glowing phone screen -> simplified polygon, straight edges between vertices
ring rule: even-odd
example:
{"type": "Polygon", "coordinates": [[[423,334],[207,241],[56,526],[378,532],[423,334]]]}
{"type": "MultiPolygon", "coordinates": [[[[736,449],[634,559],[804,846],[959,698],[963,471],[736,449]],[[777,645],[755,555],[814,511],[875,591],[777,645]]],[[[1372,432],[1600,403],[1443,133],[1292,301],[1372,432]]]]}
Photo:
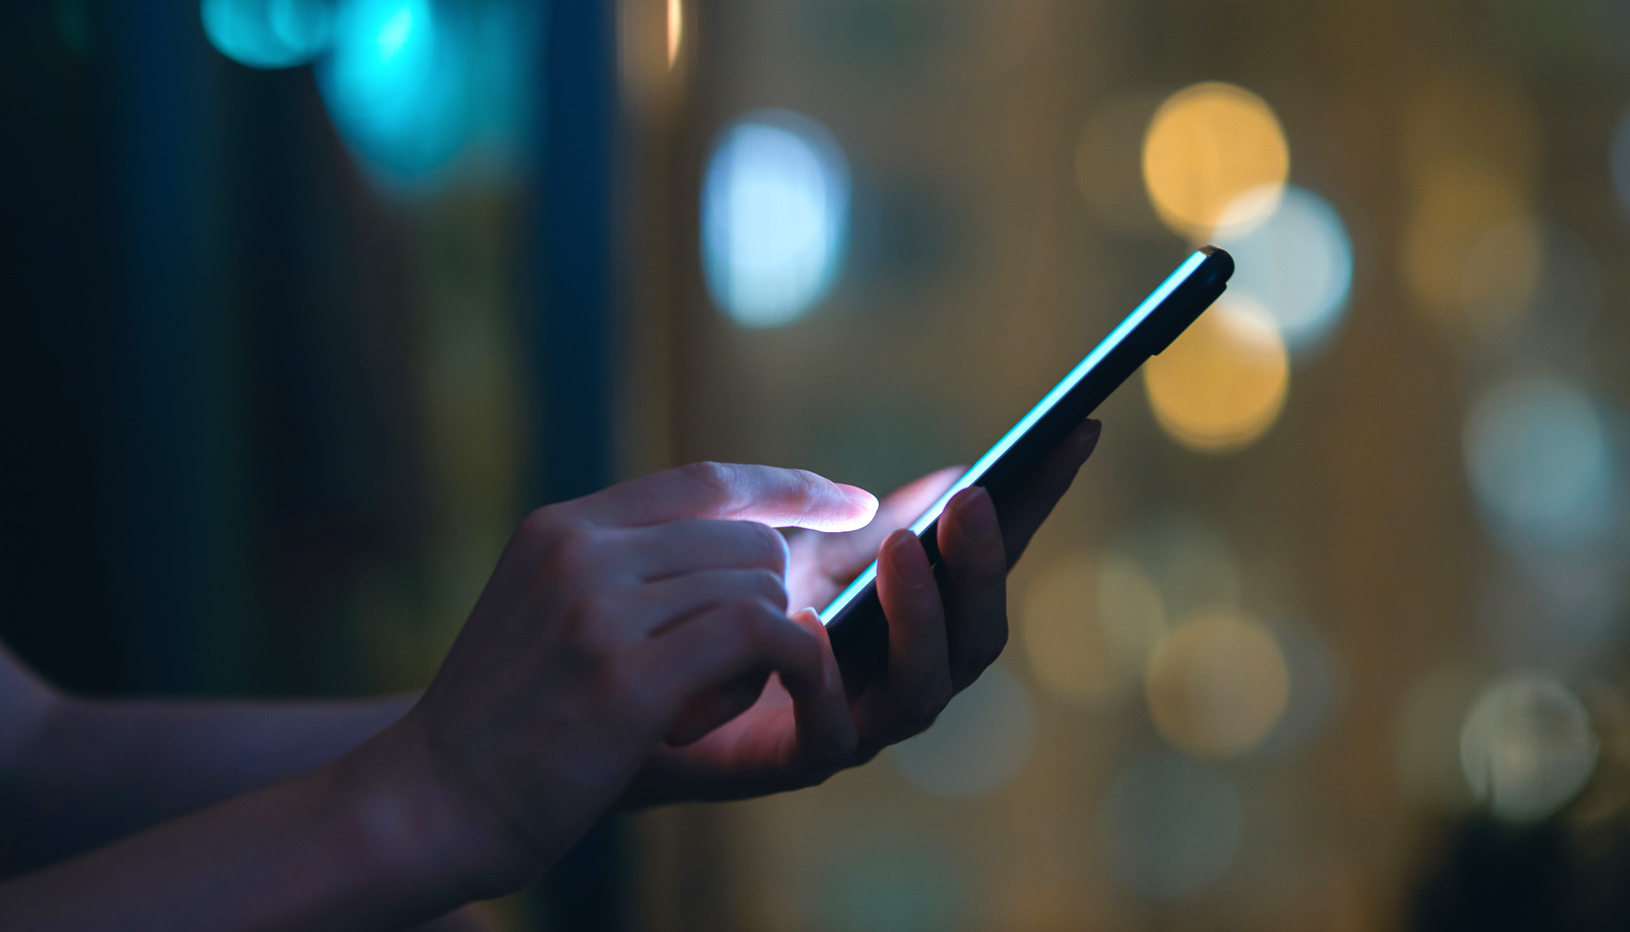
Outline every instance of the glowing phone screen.
{"type": "MultiPolygon", "coordinates": [[[[1178,287],[1207,259],[1205,252],[1195,252],[1153,292],[992,447],[984,454],[938,499],[910,526],[912,532],[919,535],[940,516],[949,501],[958,492],[978,483],[988,469],[1112,351],[1122,342],[1178,287]]],[[[827,625],[876,579],[878,564],[875,560],[819,614],[822,624],[827,625]]]]}

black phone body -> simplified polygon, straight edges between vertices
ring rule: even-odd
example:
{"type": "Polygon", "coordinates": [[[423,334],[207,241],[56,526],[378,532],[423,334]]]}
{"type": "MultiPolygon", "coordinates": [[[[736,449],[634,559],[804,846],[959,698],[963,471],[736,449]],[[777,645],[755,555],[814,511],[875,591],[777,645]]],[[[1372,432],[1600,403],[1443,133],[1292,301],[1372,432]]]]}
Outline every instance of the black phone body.
{"type": "MultiPolygon", "coordinates": [[[[962,489],[976,485],[983,486],[999,506],[1017,479],[1023,477],[1150,357],[1160,353],[1222,295],[1235,264],[1227,252],[1207,245],[1192,254],[1011,429],[910,526],[924,546],[937,574],[941,571],[937,540],[937,520],[951,498],[962,489]]],[[[887,627],[876,589],[877,565],[875,561],[820,613],[846,681],[855,686],[883,677],[887,660],[887,627]]]]}

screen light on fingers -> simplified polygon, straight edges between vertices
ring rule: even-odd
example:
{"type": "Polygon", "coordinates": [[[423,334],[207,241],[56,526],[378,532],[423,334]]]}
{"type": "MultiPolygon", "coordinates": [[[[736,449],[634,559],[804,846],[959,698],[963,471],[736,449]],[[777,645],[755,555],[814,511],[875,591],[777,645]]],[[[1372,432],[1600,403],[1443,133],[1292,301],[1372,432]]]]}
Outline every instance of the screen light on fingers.
{"type": "MultiPolygon", "coordinates": [[[[979,483],[987,471],[1115,349],[1124,341],[1186,280],[1207,260],[1207,253],[1196,251],[1153,292],[992,447],[984,454],[921,516],[909,528],[920,536],[939,516],[957,492],[979,483]]],[[[876,580],[877,566],[875,561],[819,615],[823,624],[830,624],[837,615],[876,580]]]]}

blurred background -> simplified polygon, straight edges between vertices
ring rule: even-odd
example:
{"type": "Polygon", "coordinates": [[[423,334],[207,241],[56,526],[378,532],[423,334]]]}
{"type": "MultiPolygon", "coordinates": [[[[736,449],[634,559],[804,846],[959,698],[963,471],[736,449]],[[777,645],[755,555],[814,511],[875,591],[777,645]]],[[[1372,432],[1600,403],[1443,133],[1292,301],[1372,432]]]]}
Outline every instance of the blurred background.
{"type": "Polygon", "coordinates": [[[1630,370],[1630,6],[1617,0],[710,0],[202,0],[19,0],[2,13],[4,353],[8,463],[0,637],[63,686],[98,695],[343,695],[415,688],[427,682],[514,526],[529,509],[670,465],[704,458],[806,467],[878,491],[979,454],[1200,242],[1229,248],[1240,269],[1223,300],[1102,408],[1104,441],[1012,577],[1009,650],[927,733],[816,789],[744,804],[680,807],[610,820],[534,889],[493,908],[501,928],[673,930],[1618,929],[1630,927],[1630,709],[1626,656],[1630,370]]]}

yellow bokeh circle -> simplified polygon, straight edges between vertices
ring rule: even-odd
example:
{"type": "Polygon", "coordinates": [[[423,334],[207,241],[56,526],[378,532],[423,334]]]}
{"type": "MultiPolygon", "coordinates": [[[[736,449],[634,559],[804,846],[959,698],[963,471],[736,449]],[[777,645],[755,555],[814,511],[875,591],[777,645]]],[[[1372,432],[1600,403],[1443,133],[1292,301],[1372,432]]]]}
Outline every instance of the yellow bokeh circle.
{"type": "Polygon", "coordinates": [[[1537,285],[1543,262],[1538,226],[1528,211],[1526,193],[1506,176],[1475,162],[1446,163],[1419,175],[1414,203],[1403,233],[1401,255],[1404,281],[1418,304],[1430,318],[1450,332],[1496,330],[1517,316],[1537,285]]]}
{"type": "Polygon", "coordinates": [[[1024,650],[1039,683],[1053,696],[1071,702],[1100,702],[1126,694],[1141,675],[1149,655],[1164,633],[1164,610],[1160,594],[1138,567],[1124,557],[1075,550],[1047,563],[1026,587],[1021,618],[1024,650]]]}
{"type": "Polygon", "coordinates": [[[1243,88],[1221,82],[1208,82],[1188,87],[1171,96],[1156,110],[1145,135],[1143,150],[1144,183],[1157,214],[1176,232],[1197,241],[1210,237],[1233,205],[1236,211],[1226,218],[1229,224],[1248,224],[1272,213],[1289,172],[1289,151],[1280,123],[1265,101],[1243,88]],[[1239,199],[1249,192],[1259,192],[1250,199],[1255,208],[1251,215],[1238,215],[1239,199]]]}
{"type": "Polygon", "coordinates": [[[1263,434],[1278,417],[1289,391],[1289,361],[1285,344],[1269,315],[1240,298],[1227,298],[1207,311],[1162,353],[1149,359],[1143,368],[1145,386],[1152,411],[1161,427],[1182,445],[1204,452],[1228,452],[1248,446],[1263,434]]]}
{"type": "Polygon", "coordinates": [[[1259,745],[1283,715],[1289,696],[1289,671],[1283,654],[1273,634],[1261,623],[1226,609],[1199,612],[1164,639],[1151,656],[1145,680],[1146,694],[1152,718],[1163,737],[1177,748],[1203,757],[1228,757],[1245,753],[1259,745]]]}

